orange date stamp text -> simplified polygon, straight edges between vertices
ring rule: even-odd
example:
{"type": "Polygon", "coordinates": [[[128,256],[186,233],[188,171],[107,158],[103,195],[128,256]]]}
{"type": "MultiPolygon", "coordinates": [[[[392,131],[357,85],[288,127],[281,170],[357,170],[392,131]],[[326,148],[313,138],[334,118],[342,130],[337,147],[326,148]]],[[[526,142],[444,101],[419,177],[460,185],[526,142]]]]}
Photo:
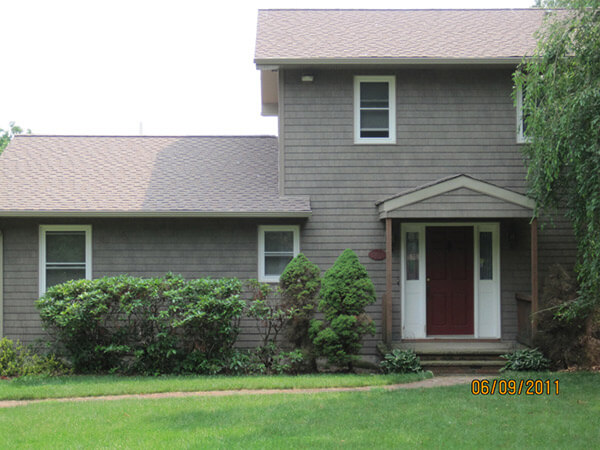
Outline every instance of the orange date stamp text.
{"type": "Polygon", "coordinates": [[[531,396],[554,395],[559,395],[559,380],[527,379],[518,380],[512,379],[476,379],[471,382],[471,393],[474,395],[526,395],[531,396]]]}

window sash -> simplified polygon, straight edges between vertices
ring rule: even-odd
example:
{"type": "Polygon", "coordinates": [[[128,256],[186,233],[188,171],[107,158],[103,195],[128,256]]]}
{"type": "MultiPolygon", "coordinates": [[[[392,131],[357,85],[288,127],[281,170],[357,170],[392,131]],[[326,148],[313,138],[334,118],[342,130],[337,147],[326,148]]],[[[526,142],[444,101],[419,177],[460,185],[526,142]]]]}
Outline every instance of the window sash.
{"type": "Polygon", "coordinates": [[[46,291],[52,281],[59,279],[64,281],[72,275],[78,277],[70,279],[91,279],[91,249],[91,225],[40,225],[39,232],[39,295],[42,296],[46,291]],[[72,249],[76,251],[61,251],[60,246],[56,246],[52,247],[49,242],[52,237],[61,236],[80,236],[84,239],[73,239],[78,244],[84,248],[72,249]],[[74,257],[81,260],[73,261],[70,257],[74,257]],[[65,257],[65,260],[55,260],[60,257],[65,257]]]}
{"type": "Polygon", "coordinates": [[[278,282],[283,269],[299,252],[299,226],[293,225],[263,225],[259,227],[259,247],[258,251],[259,259],[259,281],[264,282],[278,282]],[[276,250],[267,250],[268,233],[291,233],[292,240],[286,243],[287,239],[281,239],[278,243],[284,243],[290,247],[276,250]]]}
{"type": "Polygon", "coordinates": [[[355,81],[355,101],[355,143],[375,144],[380,143],[395,143],[395,76],[356,76],[355,81]]]}

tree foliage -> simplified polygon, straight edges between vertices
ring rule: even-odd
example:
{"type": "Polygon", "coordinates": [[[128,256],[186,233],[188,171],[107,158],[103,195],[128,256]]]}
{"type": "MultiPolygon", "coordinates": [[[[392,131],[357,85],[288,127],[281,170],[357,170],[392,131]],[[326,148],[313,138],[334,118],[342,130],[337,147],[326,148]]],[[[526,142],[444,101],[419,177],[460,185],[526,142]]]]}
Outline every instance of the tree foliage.
{"type": "Polygon", "coordinates": [[[566,0],[560,2],[569,10],[560,14],[549,14],[538,36],[538,46],[533,56],[525,61],[515,75],[515,83],[523,89],[523,109],[526,131],[529,141],[524,147],[531,192],[537,203],[537,214],[565,207],[567,216],[572,221],[578,245],[578,263],[576,268],[580,286],[579,299],[561,312],[565,319],[585,318],[600,301],[600,0],[566,0]]]}
{"type": "MultiPolygon", "coordinates": [[[[24,130],[20,126],[16,125],[14,121],[9,123],[9,128],[5,130],[0,127],[0,154],[8,145],[15,135],[22,134],[24,130]]],[[[31,134],[31,130],[27,129],[27,134],[31,134]]]]}

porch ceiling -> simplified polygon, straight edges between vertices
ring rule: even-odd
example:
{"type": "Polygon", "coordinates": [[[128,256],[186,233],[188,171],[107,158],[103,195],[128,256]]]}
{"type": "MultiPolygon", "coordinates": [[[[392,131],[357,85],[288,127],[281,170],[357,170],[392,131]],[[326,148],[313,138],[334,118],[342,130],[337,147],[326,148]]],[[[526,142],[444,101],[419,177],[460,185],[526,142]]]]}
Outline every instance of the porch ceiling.
{"type": "Polygon", "coordinates": [[[535,202],[526,196],[504,188],[476,179],[464,174],[460,174],[409,190],[377,202],[380,219],[389,218],[430,218],[434,219],[491,218],[532,218],[535,202]]]}

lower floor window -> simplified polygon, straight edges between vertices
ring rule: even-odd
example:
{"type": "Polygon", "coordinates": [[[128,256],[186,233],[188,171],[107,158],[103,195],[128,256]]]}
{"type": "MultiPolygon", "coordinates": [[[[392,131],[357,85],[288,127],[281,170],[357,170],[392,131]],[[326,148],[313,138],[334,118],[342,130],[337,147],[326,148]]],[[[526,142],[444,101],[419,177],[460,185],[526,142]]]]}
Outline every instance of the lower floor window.
{"type": "Polygon", "coordinates": [[[91,226],[83,225],[41,225],[40,230],[40,296],[50,287],[70,280],[91,278],[91,226]]]}
{"type": "Polygon", "coordinates": [[[295,225],[265,225],[259,227],[259,281],[268,282],[278,282],[280,276],[289,262],[299,253],[299,226],[295,225]]]}

